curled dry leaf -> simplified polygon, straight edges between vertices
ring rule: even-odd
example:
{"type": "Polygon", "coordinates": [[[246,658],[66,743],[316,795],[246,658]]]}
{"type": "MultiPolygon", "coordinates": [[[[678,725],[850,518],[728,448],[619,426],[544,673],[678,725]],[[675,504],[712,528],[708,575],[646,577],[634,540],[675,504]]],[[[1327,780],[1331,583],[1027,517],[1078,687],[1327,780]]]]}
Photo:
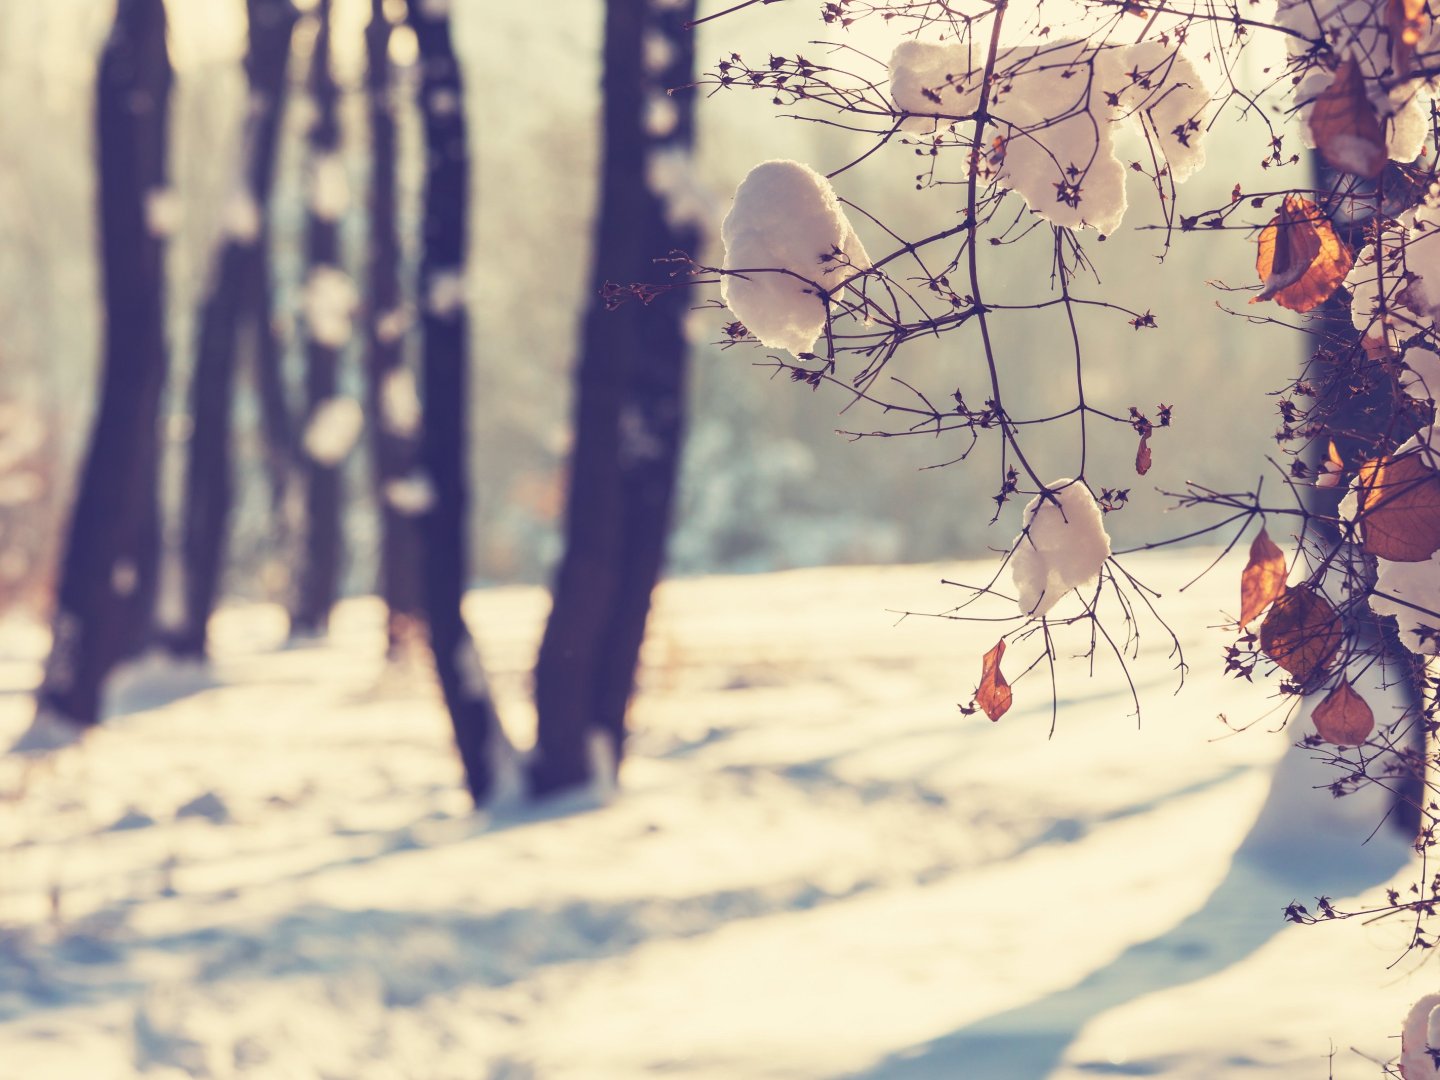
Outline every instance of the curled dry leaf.
{"type": "Polygon", "coordinates": [[[1339,65],[1332,83],[1314,101],[1309,121],[1316,148],[1330,165],[1341,171],[1373,179],[1379,176],[1389,158],[1380,120],[1366,90],[1364,79],[1354,58],[1348,58],[1339,65]]]}
{"type": "Polygon", "coordinates": [[[1342,640],[1340,619],[1332,605],[1308,586],[1301,585],[1287,590],[1273,603],[1260,629],[1260,645],[1263,653],[1303,685],[1328,665],[1338,651],[1342,640]]]}
{"type": "Polygon", "coordinates": [[[1142,476],[1149,472],[1152,464],[1152,452],[1149,446],[1149,434],[1141,436],[1137,453],[1135,465],[1137,474],[1142,476]]]}
{"type": "Polygon", "coordinates": [[[1397,457],[1386,457],[1365,462],[1359,470],[1359,518],[1362,534],[1362,547],[1367,553],[1396,562],[1420,562],[1429,559],[1440,547],[1440,474],[1425,461],[1423,452],[1417,451],[1397,457]]]}
{"type": "Polygon", "coordinates": [[[1425,0],[1385,0],[1385,23],[1392,45],[1392,64],[1397,74],[1403,76],[1408,75],[1412,69],[1415,49],[1423,36],[1428,19],[1425,0]]]}
{"type": "Polygon", "coordinates": [[[1283,552],[1269,537],[1267,532],[1263,527],[1252,543],[1247,564],[1242,573],[1240,627],[1245,627],[1270,604],[1281,596],[1285,590],[1287,571],[1283,552]]]}
{"type": "Polygon", "coordinates": [[[1012,702],[1012,690],[1000,670],[1000,662],[1005,652],[1006,644],[1003,638],[983,657],[981,682],[976,695],[976,702],[992,721],[998,721],[1009,709],[1012,702]]]}
{"type": "Polygon", "coordinates": [[[1328,220],[1315,204],[1297,195],[1286,195],[1280,211],[1262,231],[1258,243],[1256,270],[1265,287],[1251,302],[1273,300],[1281,306],[1297,312],[1308,312],[1327,299],[1341,284],[1352,267],[1353,258],[1349,249],[1339,238],[1328,220]]]}
{"type": "Polygon", "coordinates": [[[1316,731],[1325,741],[1338,746],[1356,746],[1364,743],[1374,729],[1374,717],[1371,709],[1362,697],[1353,688],[1348,680],[1342,680],[1313,711],[1312,718],[1316,731]]]}

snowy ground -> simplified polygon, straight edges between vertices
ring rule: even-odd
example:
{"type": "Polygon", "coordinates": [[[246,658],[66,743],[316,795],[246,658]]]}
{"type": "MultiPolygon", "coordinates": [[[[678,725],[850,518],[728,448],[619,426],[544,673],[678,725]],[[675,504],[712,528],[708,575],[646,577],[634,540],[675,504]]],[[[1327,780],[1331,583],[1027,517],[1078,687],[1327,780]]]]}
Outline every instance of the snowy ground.
{"type": "MultiPolygon", "coordinates": [[[[268,608],[233,609],[220,617],[221,658],[210,674],[142,668],[120,689],[118,717],[84,746],[39,769],[0,760],[0,934],[0,1080],[142,1077],[604,1080],[652,1075],[715,1078],[1327,1077],[1378,1076],[1409,1001],[1440,984],[1435,971],[1401,955],[1401,925],[1285,926],[1280,907],[1318,892],[1376,894],[1405,858],[1395,843],[1357,849],[1355,828],[1330,842],[1328,797],[1267,810],[1268,827],[1316,842],[1277,848],[1250,832],[1288,738],[1257,727],[1228,739],[1215,714],[1248,720],[1266,709],[1263,691],[1215,678],[1223,609],[1233,610],[1232,572],[1170,601],[1196,673],[1178,698],[1162,657],[1135,670],[1148,709],[1138,730],[1113,664],[1095,680],[1065,679],[1055,738],[1043,671],[1019,684],[1015,709],[999,723],[961,715],[994,632],[936,620],[897,620],[886,609],[944,607],[938,568],[842,569],[669,583],[662,589],[621,797],[604,807],[468,816],[439,703],[421,678],[381,670],[377,606],[362,600],[344,606],[330,644],[280,650],[281,618],[268,608]]],[[[518,739],[528,738],[524,685],[545,602],[538,590],[479,593],[470,612],[518,739]]],[[[0,629],[0,744],[24,728],[45,638],[31,627],[0,629]]],[[[1193,555],[1137,564],[1168,586],[1199,564],[1193,555]]]]}

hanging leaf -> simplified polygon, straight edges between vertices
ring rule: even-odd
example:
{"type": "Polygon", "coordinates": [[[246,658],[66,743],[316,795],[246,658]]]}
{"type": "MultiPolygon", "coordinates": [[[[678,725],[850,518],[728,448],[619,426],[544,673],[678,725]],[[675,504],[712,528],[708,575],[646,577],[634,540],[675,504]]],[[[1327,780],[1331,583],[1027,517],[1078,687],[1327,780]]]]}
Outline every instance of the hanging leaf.
{"type": "Polygon", "coordinates": [[[1423,35],[1427,21],[1426,0],[1385,0],[1385,25],[1390,37],[1392,49],[1392,64],[1397,74],[1403,76],[1408,75],[1413,66],[1414,52],[1423,35]]]}
{"type": "Polygon", "coordinates": [[[1389,158],[1380,120],[1370,99],[1359,67],[1353,58],[1347,58],[1339,65],[1332,83],[1314,101],[1309,123],[1316,148],[1328,163],[1341,171],[1372,179],[1378,177],[1389,158]]]}
{"type": "Polygon", "coordinates": [[[1314,675],[1326,667],[1339,649],[1342,639],[1340,619],[1331,604],[1308,587],[1303,585],[1286,590],[1272,605],[1260,628],[1260,643],[1263,653],[1303,685],[1314,675]]]}
{"type": "Polygon", "coordinates": [[[1354,259],[1349,249],[1339,238],[1328,220],[1313,203],[1297,195],[1286,195],[1279,214],[1261,231],[1258,243],[1256,270],[1265,288],[1252,299],[1252,303],[1273,299],[1281,306],[1297,312],[1307,312],[1327,299],[1340,285],[1351,268],[1354,259]]]}
{"type": "Polygon", "coordinates": [[[1150,435],[1146,434],[1141,436],[1136,458],[1135,466],[1137,474],[1142,476],[1149,472],[1152,464],[1152,453],[1148,441],[1150,435]]]}
{"type": "Polygon", "coordinates": [[[991,721],[997,721],[1010,709],[1012,702],[1012,690],[1000,670],[1000,662],[1005,652],[1006,644],[1003,638],[983,657],[981,682],[976,695],[976,701],[991,721]]]}
{"type": "Polygon", "coordinates": [[[1269,605],[1284,593],[1287,573],[1283,552],[1269,537],[1263,527],[1252,543],[1248,562],[1242,574],[1241,585],[1241,606],[1240,627],[1245,627],[1269,605]]]}
{"type": "Polygon", "coordinates": [[[1373,712],[1363,698],[1356,692],[1348,681],[1342,680],[1313,711],[1312,718],[1317,733],[1326,741],[1338,746],[1356,746],[1364,743],[1374,729],[1374,719],[1373,712]]]}
{"type": "Polygon", "coordinates": [[[1359,471],[1359,517],[1362,533],[1362,546],[1367,553],[1396,562],[1420,562],[1429,559],[1440,547],[1440,474],[1425,461],[1423,452],[1417,451],[1398,457],[1387,457],[1364,462],[1359,471]]]}

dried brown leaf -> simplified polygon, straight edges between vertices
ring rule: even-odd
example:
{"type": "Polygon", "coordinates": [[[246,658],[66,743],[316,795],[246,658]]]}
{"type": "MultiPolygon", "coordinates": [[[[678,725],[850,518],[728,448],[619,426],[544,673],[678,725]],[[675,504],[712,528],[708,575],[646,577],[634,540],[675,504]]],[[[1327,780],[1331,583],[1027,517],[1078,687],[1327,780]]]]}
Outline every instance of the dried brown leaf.
{"type": "Polygon", "coordinates": [[[1012,690],[1000,670],[1000,662],[1005,652],[1006,644],[1003,638],[983,657],[981,682],[976,695],[976,702],[992,721],[997,721],[1010,709],[1012,702],[1012,690]]]}
{"type": "Polygon", "coordinates": [[[1386,457],[1365,462],[1359,470],[1359,515],[1363,548],[1367,553],[1393,561],[1418,562],[1428,560],[1440,547],[1440,474],[1427,463],[1422,452],[1418,451],[1396,457],[1386,457]]]}
{"type": "Polygon", "coordinates": [[[1314,101],[1309,123],[1316,148],[1330,165],[1342,171],[1372,179],[1377,178],[1388,160],[1387,147],[1380,120],[1366,90],[1364,79],[1354,58],[1348,58],[1339,65],[1332,83],[1314,101]]]}
{"type": "Polygon", "coordinates": [[[1313,711],[1312,718],[1317,733],[1327,742],[1340,746],[1356,746],[1364,743],[1374,729],[1375,724],[1372,710],[1361,696],[1356,692],[1348,681],[1342,680],[1313,711]]]}
{"type": "Polygon", "coordinates": [[[1252,543],[1247,564],[1242,573],[1240,627],[1245,627],[1270,604],[1281,596],[1285,590],[1287,571],[1283,552],[1269,537],[1267,532],[1263,527],[1252,543]]]}
{"type": "Polygon", "coordinates": [[[1260,629],[1260,645],[1263,652],[1302,685],[1326,667],[1338,651],[1342,640],[1340,619],[1332,605],[1306,585],[1288,589],[1273,603],[1260,629]]]}
{"type": "Polygon", "coordinates": [[[1354,262],[1350,250],[1339,238],[1328,220],[1313,203],[1297,195],[1286,195],[1279,214],[1261,231],[1258,243],[1256,269],[1265,289],[1252,299],[1252,303],[1273,299],[1279,305],[1293,311],[1306,312],[1323,302],[1340,286],[1354,262]]]}

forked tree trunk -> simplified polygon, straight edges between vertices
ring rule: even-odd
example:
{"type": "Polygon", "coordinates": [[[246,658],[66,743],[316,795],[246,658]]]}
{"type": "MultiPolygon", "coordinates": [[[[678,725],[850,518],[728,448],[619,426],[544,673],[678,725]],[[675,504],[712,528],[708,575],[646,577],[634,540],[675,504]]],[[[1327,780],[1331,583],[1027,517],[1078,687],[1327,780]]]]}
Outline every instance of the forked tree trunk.
{"type": "Polygon", "coordinates": [[[392,25],[386,15],[384,0],[374,0],[367,34],[368,68],[367,84],[373,163],[369,202],[370,231],[367,346],[367,412],[371,419],[371,443],[376,502],[380,519],[379,590],[387,608],[387,642],[392,656],[413,634],[421,615],[419,536],[413,501],[417,448],[416,418],[408,414],[408,404],[414,396],[414,380],[404,360],[403,333],[406,320],[399,279],[401,255],[397,218],[397,142],[393,77],[389,54],[392,25]]]}
{"type": "MultiPolygon", "coordinates": [[[[307,435],[321,409],[337,394],[341,343],[330,333],[332,317],[344,321],[333,309],[339,299],[324,283],[341,279],[339,220],[330,207],[321,205],[324,170],[333,166],[340,144],[338,93],[331,65],[331,0],[320,0],[316,12],[319,25],[311,61],[310,90],[316,114],[308,138],[311,175],[310,207],[307,225],[307,311],[305,388],[307,435]]],[[[298,593],[292,617],[292,631],[304,634],[324,633],[338,592],[341,551],[341,463],[316,456],[308,447],[304,456],[305,518],[298,593]]]]}
{"type": "Polygon", "coordinates": [[[192,431],[185,484],[184,521],[184,623],[172,639],[172,649],[180,655],[203,656],[206,650],[208,621],[216,603],[225,561],[233,496],[232,425],[236,359],[242,340],[252,348],[258,371],[264,371],[278,354],[271,322],[265,222],[273,178],[294,12],[289,0],[248,0],[249,46],[245,64],[250,92],[239,181],[227,211],[223,238],[202,308],[191,394],[192,431]]]}
{"type": "Polygon", "coordinates": [[[424,601],[433,656],[470,792],[478,806],[491,800],[508,747],[485,680],[479,654],[462,616],[461,603],[467,583],[468,322],[464,296],[469,187],[469,163],[462,80],[451,40],[449,17],[426,0],[408,0],[409,21],[417,36],[421,68],[420,105],[425,134],[427,176],[418,295],[423,312],[421,464],[433,488],[433,499],[422,519],[424,601]]]}
{"type": "Polygon", "coordinates": [[[609,311],[600,291],[607,282],[622,284],[663,280],[668,269],[655,261],[675,250],[693,251],[698,237],[694,227],[671,219],[676,206],[651,184],[655,174],[683,175],[693,140],[693,90],[665,96],[666,89],[688,85],[693,79],[693,38],[683,24],[694,15],[694,2],[608,0],[605,19],[603,93],[604,155],[589,308],[582,332],[564,555],[553,587],[553,603],[535,671],[538,741],[530,779],[537,794],[586,783],[591,778],[593,736],[604,736],[611,766],[617,768],[624,748],[625,720],[654,586],[662,569],[683,429],[687,354],[683,326],[690,290],[680,285],[645,304],[634,298],[609,311]],[[673,109],[673,126],[658,136],[646,129],[647,109],[666,100],[673,109]],[[647,35],[666,43],[664,66],[647,68],[647,35]],[[651,169],[660,155],[669,169],[651,169]]]}
{"type": "Polygon", "coordinates": [[[98,719],[104,680],[116,663],[138,652],[150,632],[158,569],[158,410],[168,365],[164,329],[164,242],[147,220],[147,201],[165,190],[169,95],[172,77],[166,42],[166,16],[163,0],[119,0],[113,27],[101,55],[96,89],[104,333],[101,398],[77,490],[60,577],[52,649],[38,697],[41,714],[74,726],[94,725],[98,719]]]}

